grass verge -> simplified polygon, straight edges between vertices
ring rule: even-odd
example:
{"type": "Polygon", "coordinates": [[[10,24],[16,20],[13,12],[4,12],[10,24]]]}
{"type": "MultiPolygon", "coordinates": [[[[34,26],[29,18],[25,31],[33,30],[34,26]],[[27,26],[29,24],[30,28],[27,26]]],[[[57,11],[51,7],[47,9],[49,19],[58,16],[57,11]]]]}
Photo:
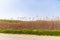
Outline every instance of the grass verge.
{"type": "Polygon", "coordinates": [[[39,35],[45,35],[56,36],[60,36],[60,30],[0,30],[0,33],[4,33],[15,34],[28,34],[39,35]]]}

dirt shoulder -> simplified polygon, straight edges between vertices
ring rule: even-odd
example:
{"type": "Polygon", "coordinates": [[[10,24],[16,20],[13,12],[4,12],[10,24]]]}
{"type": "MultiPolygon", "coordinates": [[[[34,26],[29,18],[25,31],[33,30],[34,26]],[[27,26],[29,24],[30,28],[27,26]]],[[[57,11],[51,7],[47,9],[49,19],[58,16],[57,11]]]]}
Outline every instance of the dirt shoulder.
{"type": "Polygon", "coordinates": [[[19,34],[0,34],[0,40],[60,40],[60,37],[58,36],[43,36],[31,35],[19,34]]]}

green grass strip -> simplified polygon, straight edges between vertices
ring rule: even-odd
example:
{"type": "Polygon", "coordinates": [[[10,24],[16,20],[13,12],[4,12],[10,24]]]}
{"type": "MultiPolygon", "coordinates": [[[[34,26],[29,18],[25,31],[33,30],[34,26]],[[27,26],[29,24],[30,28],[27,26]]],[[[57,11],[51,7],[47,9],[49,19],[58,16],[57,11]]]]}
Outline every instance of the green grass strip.
{"type": "Polygon", "coordinates": [[[4,33],[15,34],[28,34],[39,35],[47,35],[56,36],[60,36],[60,29],[59,31],[57,30],[0,30],[0,33],[4,33]]]}

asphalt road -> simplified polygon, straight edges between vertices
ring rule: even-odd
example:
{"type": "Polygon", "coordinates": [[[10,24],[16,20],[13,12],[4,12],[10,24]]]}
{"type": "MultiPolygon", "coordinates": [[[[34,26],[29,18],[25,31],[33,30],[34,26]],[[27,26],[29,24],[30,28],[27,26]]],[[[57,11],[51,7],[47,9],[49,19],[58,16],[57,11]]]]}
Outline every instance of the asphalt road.
{"type": "Polygon", "coordinates": [[[43,36],[31,35],[19,34],[0,34],[0,40],[60,40],[60,36],[43,36]]]}

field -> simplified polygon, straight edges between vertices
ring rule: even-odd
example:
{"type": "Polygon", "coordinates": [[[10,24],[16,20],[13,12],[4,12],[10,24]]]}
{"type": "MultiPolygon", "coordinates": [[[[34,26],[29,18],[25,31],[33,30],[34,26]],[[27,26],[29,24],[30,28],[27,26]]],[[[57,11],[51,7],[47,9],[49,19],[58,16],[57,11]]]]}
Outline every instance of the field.
{"type": "Polygon", "coordinates": [[[0,33],[6,33],[19,34],[27,34],[40,35],[49,35],[56,36],[60,36],[60,21],[47,21],[43,20],[31,21],[25,21],[13,20],[0,20],[0,33]]]}
{"type": "Polygon", "coordinates": [[[47,21],[43,20],[33,21],[25,21],[13,20],[0,20],[0,29],[7,29],[12,30],[12,29],[16,30],[27,29],[33,29],[46,30],[60,30],[60,21],[47,21]]]}

